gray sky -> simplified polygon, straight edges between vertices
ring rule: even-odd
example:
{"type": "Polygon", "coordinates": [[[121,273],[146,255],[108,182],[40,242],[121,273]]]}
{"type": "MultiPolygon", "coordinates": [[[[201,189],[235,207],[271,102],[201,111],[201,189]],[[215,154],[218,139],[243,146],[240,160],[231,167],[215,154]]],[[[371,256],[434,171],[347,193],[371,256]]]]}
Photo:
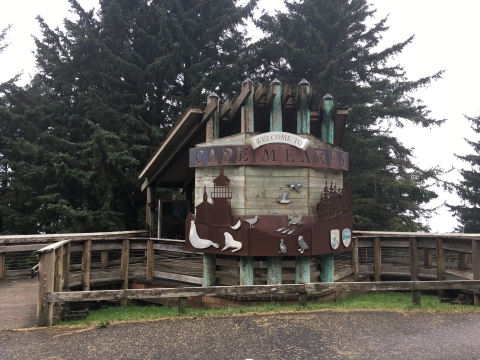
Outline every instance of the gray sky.
{"type": "MultiPolygon", "coordinates": [[[[380,47],[384,47],[407,39],[410,35],[415,34],[415,40],[400,56],[392,61],[405,67],[409,79],[415,79],[433,74],[440,70],[446,70],[445,77],[430,86],[415,93],[416,97],[422,99],[432,112],[432,117],[449,120],[439,128],[425,129],[410,125],[400,130],[394,130],[394,134],[409,148],[414,148],[415,162],[422,168],[438,166],[445,168],[460,168],[469,166],[455,159],[454,154],[465,154],[473,152],[464,141],[464,137],[477,140],[463,114],[474,116],[480,115],[480,91],[476,84],[480,84],[480,74],[478,63],[479,52],[476,39],[480,31],[480,23],[477,18],[480,8],[480,2],[476,0],[460,0],[455,3],[439,0],[369,0],[373,7],[377,9],[376,20],[389,15],[388,25],[390,29],[386,32],[380,47]]],[[[39,36],[39,27],[35,19],[36,15],[41,15],[51,27],[62,26],[64,17],[70,17],[68,0],[25,0],[4,2],[0,15],[0,30],[10,23],[14,25],[7,38],[11,45],[0,57],[0,82],[7,80],[19,72],[24,71],[21,83],[26,83],[36,70],[32,53],[35,47],[31,34],[39,36]]],[[[433,232],[451,232],[456,225],[456,221],[446,209],[442,208],[429,222],[433,232]]],[[[455,194],[448,194],[438,189],[439,199],[427,206],[434,207],[446,201],[452,204],[460,203],[455,194]]],[[[261,0],[259,5],[273,11],[280,1],[276,0],[261,0]]],[[[78,0],[85,9],[99,6],[97,0],[78,0]]],[[[446,178],[451,181],[458,181],[458,171],[454,171],[446,178]]]]}

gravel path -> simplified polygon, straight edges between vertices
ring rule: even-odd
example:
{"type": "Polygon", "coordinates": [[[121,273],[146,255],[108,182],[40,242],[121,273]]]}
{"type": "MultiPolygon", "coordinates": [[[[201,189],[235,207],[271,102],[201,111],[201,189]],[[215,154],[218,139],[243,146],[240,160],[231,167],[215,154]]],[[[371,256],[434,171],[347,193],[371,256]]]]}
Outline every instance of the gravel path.
{"type": "Polygon", "coordinates": [[[454,359],[458,360],[480,359],[480,313],[452,314],[443,314],[411,312],[359,311],[344,312],[322,311],[284,314],[233,316],[201,318],[184,318],[116,324],[101,328],[57,327],[24,331],[0,331],[0,359],[223,359],[405,359],[454,359]]]}

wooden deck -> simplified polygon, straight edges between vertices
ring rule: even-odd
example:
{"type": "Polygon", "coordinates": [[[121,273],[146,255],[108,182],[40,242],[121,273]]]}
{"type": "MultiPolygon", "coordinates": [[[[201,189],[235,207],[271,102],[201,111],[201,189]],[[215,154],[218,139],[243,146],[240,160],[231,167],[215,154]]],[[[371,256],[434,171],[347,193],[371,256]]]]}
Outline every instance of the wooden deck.
{"type": "Polygon", "coordinates": [[[36,311],[37,287],[38,279],[23,278],[21,279],[9,279],[0,281],[0,330],[8,330],[20,328],[24,328],[36,326],[36,311]]]}

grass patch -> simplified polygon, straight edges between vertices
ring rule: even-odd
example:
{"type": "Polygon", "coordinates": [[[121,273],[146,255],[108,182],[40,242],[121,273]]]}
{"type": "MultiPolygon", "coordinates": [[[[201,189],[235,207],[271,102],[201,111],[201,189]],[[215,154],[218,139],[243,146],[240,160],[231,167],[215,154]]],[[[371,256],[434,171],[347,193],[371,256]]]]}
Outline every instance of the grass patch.
{"type": "Polygon", "coordinates": [[[298,311],[333,310],[384,310],[411,311],[454,312],[479,312],[480,308],[469,305],[454,305],[447,303],[441,303],[437,296],[421,295],[422,306],[412,306],[411,293],[391,292],[373,292],[367,294],[355,296],[340,300],[321,303],[309,303],[303,307],[296,305],[283,305],[278,302],[267,304],[238,307],[231,307],[220,309],[187,309],[186,314],[179,314],[177,307],[162,306],[154,305],[142,306],[129,303],[127,307],[112,306],[90,312],[86,319],[61,322],[57,325],[72,325],[76,324],[93,325],[104,327],[111,323],[121,321],[131,321],[162,318],[216,316],[255,313],[276,313],[298,311]]]}

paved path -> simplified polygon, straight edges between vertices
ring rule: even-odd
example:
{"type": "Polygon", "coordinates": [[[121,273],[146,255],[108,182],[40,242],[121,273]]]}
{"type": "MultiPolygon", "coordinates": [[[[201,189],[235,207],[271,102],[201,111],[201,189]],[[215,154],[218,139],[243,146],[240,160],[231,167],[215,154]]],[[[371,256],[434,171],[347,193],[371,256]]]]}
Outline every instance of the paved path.
{"type": "Polygon", "coordinates": [[[57,327],[28,331],[0,331],[0,359],[6,360],[15,359],[182,359],[252,359],[256,360],[269,359],[431,359],[439,360],[448,359],[469,360],[480,359],[479,337],[480,333],[480,313],[458,314],[442,314],[411,312],[382,312],[378,311],[346,312],[325,311],[308,313],[302,312],[289,314],[236,316],[201,318],[183,318],[111,325],[105,328],[78,328],[57,327]]]}
{"type": "Polygon", "coordinates": [[[24,279],[16,279],[0,280],[0,330],[30,327],[36,325],[36,310],[37,288],[38,279],[22,278],[24,279]]]}

